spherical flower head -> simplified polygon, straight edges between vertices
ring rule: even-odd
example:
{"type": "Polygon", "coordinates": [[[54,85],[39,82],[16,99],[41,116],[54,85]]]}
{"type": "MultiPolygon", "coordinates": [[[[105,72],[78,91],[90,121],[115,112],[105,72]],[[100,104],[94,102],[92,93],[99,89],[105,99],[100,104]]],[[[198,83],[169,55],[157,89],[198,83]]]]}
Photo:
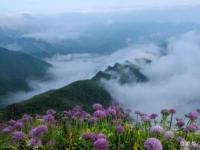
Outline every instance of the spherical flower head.
{"type": "Polygon", "coordinates": [[[96,135],[92,133],[84,133],[82,136],[83,139],[88,140],[92,142],[96,141],[96,135]]]}
{"type": "Polygon", "coordinates": [[[12,126],[17,122],[15,120],[11,120],[7,122],[9,123],[8,124],[12,126]]]}
{"type": "Polygon", "coordinates": [[[18,130],[23,128],[24,124],[21,122],[17,122],[13,125],[15,129],[19,129],[18,130]]]}
{"type": "Polygon", "coordinates": [[[173,139],[174,137],[174,132],[172,131],[166,131],[164,135],[165,139],[170,140],[168,139],[173,139]]]}
{"type": "Polygon", "coordinates": [[[13,131],[12,138],[13,142],[15,143],[23,139],[24,137],[24,133],[20,131],[15,131],[14,133],[13,131]]]}
{"type": "Polygon", "coordinates": [[[93,116],[100,119],[103,118],[107,117],[106,116],[106,112],[102,110],[98,110],[94,112],[93,116]]]}
{"type": "Polygon", "coordinates": [[[29,133],[30,137],[39,137],[43,135],[43,133],[47,132],[48,130],[47,126],[43,125],[41,125],[37,127],[32,129],[29,133]]]}
{"type": "Polygon", "coordinates": [[[164,131],[163,127],[162,127],[158,125],[154,125],[156,126],[152,126],[150,129],[150,132],[154,134],[160,134],[164,132],[164,131]]]}
{"type": "Polygon", "coordinates": [[[195,110],[200,114],[200,108],[198,109],[195,110]]]}
{"type": "Polygon", "coordinates": [[[92,135],[92,133],[84,133],[82,136],[82,138],[86,140],[90,140],[92,135]]]}
{"type": "Polygon", "coordinates": [[[166,115],[166,116],[170,114],[170,111],[167,109],[162,109],[161,112],[162,115],[166,115]]]}
{"type": "Polygon", "coordinates": [[[175,109],[171,109],[168,111],[172,114],[175,114],[176,112],[176,110],[175,109]]]}
{"type": "Polygon", "coordinates": [[[194,121],[198,119],[198,114],[199,116],[198,112],[194,111],[191,112],[187,114],[187,117],[191,119],[190,120],[194,121]]]}
{"type": "Polygon", "coordinates": [[[178,121],[177,119],[176,125],[180,128],[181,128],[186,124],[182,121],[184,120],[179,119],[178,121]]]}
{"type": "Polygon", "coordinates": [[[200,145],[194,142],[192,142],[190,148],[192,150],[200,150],[200,145]]]}
{"type": "Polygon", "coordinates": [[[13,128],[10,126],[3,128],[1,131],[2,134],[7,134],[11,132],[12,132],[13,128]]]}
{"type": "Polygon", "coordinates": [[[48,115],[52,115],[56,114],[56,111],[54,109],[50,109],[46,111],[47,116],[48,115]]]}
{"type": "Polygon", "coordinates": [[[162,150],[163,149],[162,146],[161,142],[157,139],[155,138],[149,138],[145,141],[144,146],[145,150],[162,150]]]}
{"type": "Polygon", "coordinates": [[[82,111],[84,109],[80,106],[78,105],[74,107],[72,111],[82,111]]]}
{"type": "Polygon", "coordinates": [[[98,119],[96,118],[98,117],[92,117],[89,119],[89,123],[94,124],[96,123],[98,119]]]}
{"type": "Polygon", "coordinates": [[[96,103],[92,105],[93,110],[97,111],[98,110],[103,110],[103,106],[101,104],[97,103],[96,103]]]}
{"type": "Polygon", "coordinates": [[[107,114],[107,115],[116,116],[117,112],[115,108],[114,107],[110,107],[106,110],[107,114]]]}
{"type": "Polygon", "coordinates": [[[151,120],[154,120],[159,116],[155,113],[150,114],[149,116],[151,120]]]}
{"type": "Polygon", "coordinates": [[[142,116],[144,115],[144,113],[138,110],[137,111],[136,109],[135,114],[142,116]]]}
{"type": "Polygon", "coordinates": [[[27,114],[24,114],[21,120],[22,122],[26,123],[30,123],[33,119],[33,117],[27,114]]]}
{"type": "Polygon", "coordinates": [[[116,131],[119,135],[120,134],[124,133],[125,130],[123,126],[119,125],[116,127],[116,131]]]}
{"type": "Polygon", "coordinates": [[[150,117],[151,116],[145,115],[141,117],[142,121],[145,122],[151,122],[152,121],[150,117]]]}
{"type": "Polygon", "coordinates": [[[94,150],[108,150],[109,145],[108,147],[108,141],[104,138],[101,138],[97,139],[94,143],[94,150]]]}
{"type": "Polygon", "coordinates": [[[48,115],[44,115],[43,118],[44,121],[48,123],[54,123],[55,121],[55,117],[53,115],[49,114],[48,115]]]}
{"type": "Polygon", "coordinates": [[[200,129],[199,128],[196,124],[190,124],[192,125],[188,125],[185,130],[188,132],[194,132],[200,129]]]}

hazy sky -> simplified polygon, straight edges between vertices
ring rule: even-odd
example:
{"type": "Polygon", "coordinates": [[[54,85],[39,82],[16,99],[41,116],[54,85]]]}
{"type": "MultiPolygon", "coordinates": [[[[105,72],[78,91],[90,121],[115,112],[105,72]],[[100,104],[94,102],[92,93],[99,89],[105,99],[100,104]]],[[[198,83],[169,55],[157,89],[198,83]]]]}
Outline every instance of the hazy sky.
{"type": "Polygon", "coordinates": [[[0,13],[2,14],[15,13],[25,13],[23,12],[45,14],[54,13],[77,12],[98,12],[111,11],[130,10],[146,9],[151,8],[165,8],[169,7],[186,6],[195,6],[200,5],[200,1],[198,0],[122,0],[71,0],[0,0],[0,13]]]}

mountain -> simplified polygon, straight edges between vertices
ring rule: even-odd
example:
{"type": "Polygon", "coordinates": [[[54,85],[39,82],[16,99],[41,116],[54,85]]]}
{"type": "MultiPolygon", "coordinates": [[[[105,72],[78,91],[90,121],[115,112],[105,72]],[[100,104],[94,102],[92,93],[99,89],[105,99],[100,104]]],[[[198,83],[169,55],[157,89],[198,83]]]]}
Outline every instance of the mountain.
{"type": "Polygon", "coordinates": [[[94,103],[98,102],[106,106],[112,102],[112,98],[110,94],[103,86],[100,81],[103,79],[109,80],[113,79],[117,79],[121,84],[125,84],[141,82],[147,82],[148,78],[140,72],[140,68],[132,63],[128,61],[121,64],[117,62],[114,66],[110,66],[104,71],[100,71],[91,79],[77,81],[70,84],[62,88],[54,90],[49,91],[33,97],[30,99],[17,103],[8,106],[2,109],[1,112],[3,115],[3,119],[13,118],[13,116],[18,117],[23,114],[26,113],[34,114],[43,112],[50,108],[56,109],[57,111],[62,110],[66,108],[70,108],[76,105],[82,105],[86,110],[90,110],[90,106],[94,103]]]}
{"type": "Polygon", "coordinates": [[[27,82],[28,79],[45,79],[46,70],[51,66],[51,65],[41,60],[36,58],[20,52],[10,51],[6,49],[2,48],[0,48],[0,96],[2,96],[8,93],[9,92],[15,92],[21,90],[29,90],[30,88],[27,82]]]}
{"type": "MultiPolygon", "coordinates": [[[[180,23],[176,22],[172,23],[146,22],[136,22],[131,18],[125,21],[106,23],[102,19],[103,23],[98,23],[93,26],[86,29],[79,35],[75,38],[69,38],[71,32],[69,33],[65,30],[66,26],[66,22],[73,23],[69,20],[64,22],[59,26],[52,26],[56,21],[50,23],[48,22],[44,22],[45,18],[44,18],[39,21],[47,24],[44,26],[38,27],[28,26],[24,29],[20,29],[0,28],[0,46],[9,49],[20,51],[39,58],[50,57],[56,54],[86,53],[108,54],[133,44],[142,44],[152,42],[156,44],[161,47],[166,44],[169,38],[192,30],[198,31],[200,29],[200,25],[195,23],[180,23]],[[57,36],[62,38],[58,40],[48,40],[48,38],[57,36]]],[[[77,33],[78,29],[81,28],[74,27],[73,33],[77,33]]],[[[69,18],[69,16],[63,18],[58,21],[69,18]]],[[[85,18],[88,20],[91,18],[85,18]]]]}
{"type": "MultiPolygon", "coordinates": [[[[135,82],[135,83],[140,82],[147,82],[148,80],[148,78],[140,71],[140,67],[134,64],[129,61],[127,61],[122,64],[118,63],[115,63],[114,66],[108,66],[108,68],[103,71],[99,71],[93,78],[93,80],[102,80],[100,79],[109,80],[116,80],[121,84],[129,84],[135,82]]],[[[146,63],[149,63],[149,60],[146,60],[146,63]]]]}
{"type": "Polygon", "coordinates": [[[34,114],[43,112],[49,108],[53,108],[59,111],[60,110],[64,110],[65,108],[69,108],[75,106],[75,105],[79,105],[83,106],[87,111],[93,103],[98,102],[102,103],[104,105],[109,105],[111,101],[111,97],[109,93],[101,86],[100,86],[98,82],[91,80],[80,80],[82,81],[77,81],[57,90],[52,90],[36,96],[28,100],[14,104],[10,105],[2,110],[3,117],[4,119],[11,118],[14,116],[19,116],[23,114],[24,113],[29,113],[34,114]]]}

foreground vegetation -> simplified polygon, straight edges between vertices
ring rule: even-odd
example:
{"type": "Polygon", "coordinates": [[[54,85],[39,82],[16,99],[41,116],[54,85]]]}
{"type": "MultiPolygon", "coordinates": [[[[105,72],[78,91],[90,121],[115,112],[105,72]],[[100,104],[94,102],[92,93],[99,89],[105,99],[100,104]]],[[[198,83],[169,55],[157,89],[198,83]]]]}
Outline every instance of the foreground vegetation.
{"type": "Polygon", "coordinates": [[[176,150],[183,149],[200,150],[200,135],[197,123],[200,110],[193,111],[185,115],[185,119],[175,118],[176,109],[163,109],[160,115],[155,113],[150,114],[146,114],[139,111],[132,112],[129,110],[123,110],[118,103],[114,103],[105,110],[102,105],[97,103],[92,106],[94,112],[90,114],[83,110],[79,105],[70,110],[66,110],[61,113],[59,113],[52,109],[48,110],[45,114],[41,115],[36,114],[32,116],[25,114],[19,120],[11,120],[0,125],[0,150],[31,150],[33,149],[46,150],[122,150],[176,150]]]}

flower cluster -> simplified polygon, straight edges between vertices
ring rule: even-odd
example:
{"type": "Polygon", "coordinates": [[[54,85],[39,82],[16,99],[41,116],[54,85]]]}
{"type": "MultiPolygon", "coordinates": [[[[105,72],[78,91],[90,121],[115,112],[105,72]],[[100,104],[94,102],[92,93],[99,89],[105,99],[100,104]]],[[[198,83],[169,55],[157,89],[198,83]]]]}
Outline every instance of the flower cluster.
{"type": "Polygon", "coordinates": [[[92,104],[92,112],[87,112],[80,106],[76,106],[71,109],[60,112],[53,109],[47,110],[45,114],[36,114],[32,116],[28,114],[24,114],[20,119],[13,119],[9,121],[0,123],[0,149],[4,149],[1,146],[13,147],[15,149],[19,149],[23,147],[25,149],[39,149],[43,150],[50,149],[82,149],[105,150],[114,149],[118,150],[123,149],[130,150],[134,149],[149,150],[182,149],[200,150],[200,138],[199,121],[200,109],[187,113],[184,118],[176,118],[176,109],[163,109],[160,114],[156,113],[150,113],[148,114],[137,110],[133,113],[129,110],[124,110],[118,103],[114,103],[107,108],[98,103],[92,104]]]}

